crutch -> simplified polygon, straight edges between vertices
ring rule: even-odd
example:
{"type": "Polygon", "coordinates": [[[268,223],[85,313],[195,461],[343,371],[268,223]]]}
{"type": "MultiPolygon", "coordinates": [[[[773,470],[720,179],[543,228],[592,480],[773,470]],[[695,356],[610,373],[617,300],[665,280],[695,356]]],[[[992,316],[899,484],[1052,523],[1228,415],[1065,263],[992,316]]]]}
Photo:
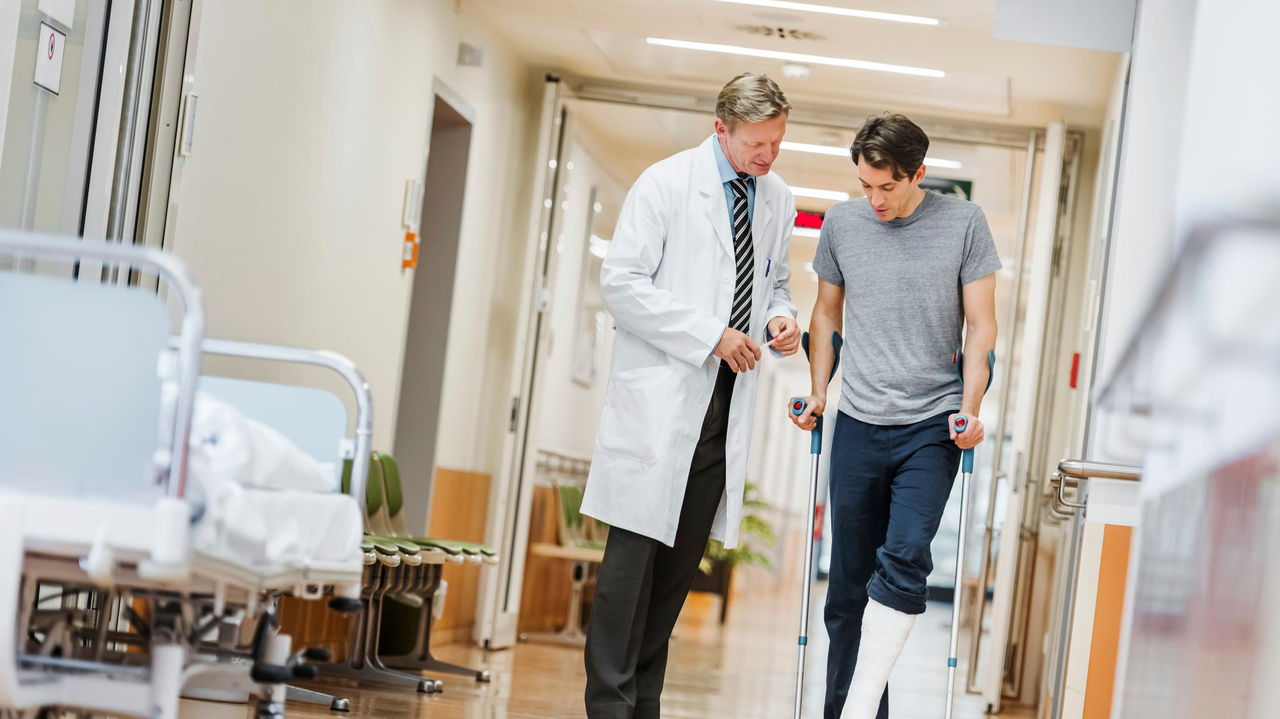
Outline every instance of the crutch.
{"type": "MultiPolygon", "coordinates": [[[[962,451],[959,531],[955,574],[952,619],[948,664],[948,681],[946,693],[945,719],[952,719],[954,706],[954,691],[957,666],[959,627],[960,627],[962,586],[968,516],[968,496],[974,461],[974,448],[969,448],[962,451]]],[[[964,414],[953,418],[953,430],[960,435],[968,429],[969,424],[964,414]]],[[[963,352],[957,351],[952,360],[957,366],[962,385],[964,380],[963,352]]],[[[985,392],[990,386],[993,374],[995,359],[994,350],[990,350],[988,355],[989,375],[985,392]]]]}
{"type": "MultiPolygon", "coordinates": [[[[794,719],[801,719],[801,714],[809,616],[810,592],[812,580],[816,506],[819,477],[819,461],[822,449],[822,436],[823,418],[817,415],[815,427],[811,431],[811,470],[805,540],[805,553],[801,611],[798,641],[797,677],[795,694],[794,719]]],[[[831,340],[834,353],[834,359],[828,383],[838,368],[843,341],[839,333],[833,331],[831,340]]],[[[804,398],[793,398],[790,405],[792,414],[796,416],[802,415],[808,405],[804,398]]],[[[807,358],[810,354],[809,333],[802,334],[802,345],[807,358]]]]}

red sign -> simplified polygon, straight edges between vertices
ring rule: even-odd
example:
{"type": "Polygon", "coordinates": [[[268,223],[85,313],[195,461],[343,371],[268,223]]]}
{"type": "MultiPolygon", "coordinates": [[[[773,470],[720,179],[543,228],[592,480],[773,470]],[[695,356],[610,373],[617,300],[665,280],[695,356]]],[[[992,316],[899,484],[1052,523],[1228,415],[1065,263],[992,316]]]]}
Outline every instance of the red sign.
{"type": "Polygon", "coordinates": [[[801,211],[797,211],[795,226],[800,228],[821,229],[823,221],[823,215],[816,213],[801,211]]]}

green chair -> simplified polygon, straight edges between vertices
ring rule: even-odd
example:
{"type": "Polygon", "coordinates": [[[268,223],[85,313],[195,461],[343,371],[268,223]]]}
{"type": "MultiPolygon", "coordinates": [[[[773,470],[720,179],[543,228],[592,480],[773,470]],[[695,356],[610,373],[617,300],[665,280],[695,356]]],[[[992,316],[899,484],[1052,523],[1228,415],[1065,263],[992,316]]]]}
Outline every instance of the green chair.
{"type": "MultiPolygon", "coordinates": [[[[366,533],[362,545],[367,554],[374,554],[373,562],[367,560],[362,591],[363,613],[352,625],[347,663],[327,665],[322,668],[320,678],[337,678],[416,689],[420,692],[431,693],[442,691],[442,682],[418,674],[396,671],[382,664],[378,657],[379,629],[385,601],[388,597],[405,597],[411,600],[438,578],[438,570],[444,555],[379,531],[385,511],[385,496],[380,463],[375,455],[371,455],[365,496],[364,519],[366,533]]],[[[341,484],[344,492],[349,491],[352,459],[344,462],[341,484]]]]}
{"type": "Polygon", "coordinates": [[[385,532],[389,535],[408,541],[418,546],[437,549],[455,557],[462,557],[478,561],[496,562],[496,553],[487,545],[479,543],[414,536],[407,530],[402,512],[403,506],[403,495],[401,477],[397,463],[392,456],[386,453],[378,453],[381,466],[380,473],[385,484],[386,494],[385,532]]]}
{"type": "MultiPolygon", "coordinates": [[[[389,623],[378,630],[390,640],[402,634],[404,625],[414,626],[414,643],[408,653],[379,656],[379,660],[384,666],[411,671],[438,671],[473,677],[477,682],[489,682],[490,672],[440,661],[433,656],[430,645],[430,636],[434,619],[433,606],[443,581],[442,572],[436,570],[431,584],[423,588],[418,595],[423,601],[419,606],[406,606],[403,601],[388,606],[389,623]]],[[[445,553],[459,561],[485,561],[496,564],[496,556],[489,546],[477,543],[408,536],[403,517],[403,494],[398,465],[389,454],[381,452],[378,456],[380,467],[375,477],[384,485],[387,500],[383,507],[384,513],[375,522],[398,541],[411,543],[429,553],[445,553]]]]}
{"type": "Polygon", "coordinates": [[[558,531],[556,543],[532,543],[528,549],[532,555],[569,562],[572,591],[565,624],[559,631],[522,634],[521,639],[525,641],[542,641],[573,646],[584,646],[585,634],[581,628],[584,588],[593,571],[602,562],[608,526],[581,513],[584,486],[577,480],[556,478],[552,482],[557,504],[558,531]]]}
{"type": "Polygon", "coordinates": [[[562,546],[603,551],[607,540],[608,525],[580,513],[583,500],[583,488],[581,484],[571,481],[555,480],[553,484],[558,497],[559,541],[562,546]]]}
{"type": "MultiPolygon", "coordinates": [[[[376,481],[376,476],[381,470],[381,463],[371,455],[369,470],[366,483],[364,517],[365,533],[362,540],[362,550],[367,553],[373,552],[381,563],[387,566],[397,566],[402,562],[411,566],[421,565],[422,560],[419,546],[411,542],[405,542],[387,534],[372,529],[381,513],[384,502],[382,481],[376,481]]],[[[352,470],[352,460],[348,459],[344,461],[341,479],[341,492],[349,494],[352,470]]]]}

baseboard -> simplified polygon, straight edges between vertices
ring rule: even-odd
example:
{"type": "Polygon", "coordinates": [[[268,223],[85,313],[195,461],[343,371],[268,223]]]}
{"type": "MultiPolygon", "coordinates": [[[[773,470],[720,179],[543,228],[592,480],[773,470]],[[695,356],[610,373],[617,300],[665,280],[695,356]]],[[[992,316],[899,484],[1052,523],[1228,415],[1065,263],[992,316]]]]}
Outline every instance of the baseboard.
{"type": "Polygon", "coordinates": [[[443,630],[433,628],[431,640],[432,646],[442,646],[452,644],[468,643],[472,642],[472,636],[474,629],[474,625],[465,625],[443,630]]]}

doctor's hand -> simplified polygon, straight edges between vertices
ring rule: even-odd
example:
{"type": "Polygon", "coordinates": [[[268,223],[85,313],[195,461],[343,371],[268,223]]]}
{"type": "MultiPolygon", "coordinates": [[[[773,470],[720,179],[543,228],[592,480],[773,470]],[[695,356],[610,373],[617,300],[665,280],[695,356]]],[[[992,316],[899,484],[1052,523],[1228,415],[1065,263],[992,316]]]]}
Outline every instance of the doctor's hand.
{"type": "Polygon", "coordinates": [[[773,339],[767,344],[786,356],[791,356],[799,349],[801,336],[798,324],[794,318],[784,317],[776,317],[769,322],[769,329],[773,339]]]}
{"type": "Polygon", "coordinates": [[[815,427],[817,417],[821,416],[825,409],[826,396],[811,395],[803,398],[807,406],[801,415],[797,416],[791,412],[791,402],[787,405],[788,416],[795,425],[804,430],[809,431],[815,427]]]}
{"type": "Polygon", "coordinates": [[[727,363],[732,371],[739,373],[754,369],[756,362],[761,358],[761,351],[759,347],[748,335],[731,328],[726,328],[715,350],[714,355],[727,363]]]}
{"type": "Polygon", "coordinates": [[[951,439],[963,450],[972,448],[981,443],[986,435],[983,424],[978,417],[965,413],[958,413],[948,416],[948,425],[951,439]],[[956,416],[966,416],[968,426],[963,433],[956,434],[953,421],[956,416]]]}

